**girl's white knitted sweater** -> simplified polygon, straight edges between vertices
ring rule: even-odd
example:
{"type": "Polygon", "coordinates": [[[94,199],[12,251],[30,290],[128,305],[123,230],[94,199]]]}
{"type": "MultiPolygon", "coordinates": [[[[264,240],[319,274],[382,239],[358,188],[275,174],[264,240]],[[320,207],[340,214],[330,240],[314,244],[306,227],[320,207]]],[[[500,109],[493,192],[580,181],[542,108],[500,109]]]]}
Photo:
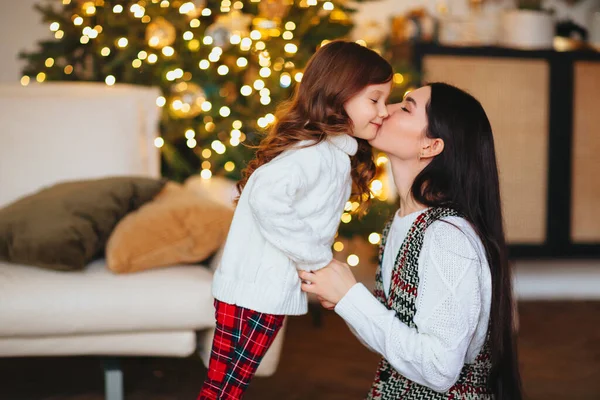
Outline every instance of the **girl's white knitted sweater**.
{"type": "Polygon", "coordinates": [[[295,148],[287,151],[257,169],[250,177],[239,199],[224,249],[222,258],[213,280],[213,296],[218,300],[260,312],[278,315],[299,315],[307,313],[307,296],[301,289],[301,282],[297,273],[298,269],[313,271],[325,267],[333,258],[331,248],[345,204],[348,200],[351,192],[351,172],[350,157],[356,153],[358,145],[355,139],[349,135],[330,136],[320,143],[309,147],[301,147],[311,142],[302,142],[295,148]]]}
{"type": "MultiPolygon", "coordinates": [[[[432,223],[425,233],[418,265],[419,282],[414,322],[417,328],[411,328],[398,319],[395,312],[382,304],[360,283],[356,284],[335,307],[335,311],[345,320],[355,334],[366,346],[379,353],[401,374],[413,381],[443,393],[456,382],[465,363],[472,363],[482,348],[487,334],[491,302],[491,276],[483,244],[471,226],[465,219],[457,217],[447,217],[432,223]]],[[[384,292],[388,296],[395,262],[402,243],[414,221],[424,210],[401,217],[395,215],[387,240],[382,263],[382,277],[384,292]]]]}

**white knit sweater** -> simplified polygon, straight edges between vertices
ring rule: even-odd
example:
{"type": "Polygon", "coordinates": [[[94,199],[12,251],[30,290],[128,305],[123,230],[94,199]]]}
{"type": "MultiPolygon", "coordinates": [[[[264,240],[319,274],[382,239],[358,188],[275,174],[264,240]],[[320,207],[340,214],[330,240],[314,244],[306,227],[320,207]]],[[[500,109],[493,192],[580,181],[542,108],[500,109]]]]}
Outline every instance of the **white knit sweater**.
{"type": "MultiPolygon", "coordinates": [[[[488,326],[491,301],[491,277],[482,243],[468,222],[459,217],[447,217],[440,221],[433,222],[426,231],[418,265],[419,284],[414,321],[417,328],[410,328],[396,317],[395,311],[389,310],[382,304],[361,284],[356,284],[336,306],[335,310],[348,324],[357,337],[370,349],[379,353],[400,373],[411,380],[443,393],[456,382],[464,364],[473,362],[484,343],[488,326]]],[[[423,210],[403,217],[395,216],[383,255],[382,274],[384,292],[388,295],[394,263],[400,247],[413,222],[423,210]]]]}
{"type": "MultiPolygon", "coordinates": [[[[279,315],[299,315],[307,313],[307,296],[301,289],[301,283],[297,273],[298,269],[314,271],[326,266],[333,259],[331,248],[345,204],[349,198],[351,190],[351,175],[350,156],[356,153],[358,145],[353,137],[346,135],[329,137],[317,145],[289,150],[257,169],[250,177],[241,195],[235,212],[219,267],[214,276],[213,285],[213,295],[216,299],[260,312],[279,315]]],[[[301,142],[299,147],[310,143],[301,142]]]]}

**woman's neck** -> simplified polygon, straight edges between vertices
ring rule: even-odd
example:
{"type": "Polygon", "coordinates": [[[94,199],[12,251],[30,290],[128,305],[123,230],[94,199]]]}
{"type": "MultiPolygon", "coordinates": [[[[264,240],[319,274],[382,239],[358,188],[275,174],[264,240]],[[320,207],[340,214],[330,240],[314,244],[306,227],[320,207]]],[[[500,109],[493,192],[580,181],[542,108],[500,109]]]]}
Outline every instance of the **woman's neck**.
{"type": "Polygon", "coordinates": [[[414,165],[407,164],[407,163],[393,157],[389,157],[391,165],[392,173],[397,191],[400,201],[399,217],[403,217],[417,211],[427,208],[426,206],[416,201],[413,196],[411,190],[413,182],[420,171],[420,169],[414,165]]]}

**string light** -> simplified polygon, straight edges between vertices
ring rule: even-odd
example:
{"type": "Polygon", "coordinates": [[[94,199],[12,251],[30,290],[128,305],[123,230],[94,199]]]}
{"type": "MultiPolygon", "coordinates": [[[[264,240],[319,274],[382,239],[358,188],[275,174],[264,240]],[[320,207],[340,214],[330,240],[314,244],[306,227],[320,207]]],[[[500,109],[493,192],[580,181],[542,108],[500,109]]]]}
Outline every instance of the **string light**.
{"type": "Polygon", "coordinates": [[[44,82],[46,78],[46,74],[43,72],[41,72],[36,75],[36,81],[40,83],[44,82]]]}
{"type": "Polygon", "coordinates": [[[352,218],[350,214],[345,212],[346,213],[343,213],[341,217],[341,221],[344,223],[348,223],[351,222],[352,218]]]}
{"type": "Polygon", "coordinates": [[[360,261],[358,256],[354,254],[352,254],[347,257],[347,262],[349,266],[354,267],[358,265],[360,261]]]}
{"type": "Polygon", "coordinates": [[[164,139],[161,137],[157,137],[156,139],[155,137],[154,143],[155,147],[160,148],[164,146],[164,139]]]}
{"type": "Polygon", "coordinates": [[[208,169],[203,169],[200,174],[202,178],[207,180],[211,178],[212,176],[212,172],[208,169]]]}
{"type": "Polygon", "coordinates": [[[381,238],[381,237],[378,233],[374,232],[369,235],[368,240],[371,244],[377,244],[380,242],[381,238]]]}
{"type": "Polygon", "coordinates": [[[235,168],[235,164],[233,162],[229,161],[225,163],[224,168],[227,172],[232,172],[235,168]]]}
{"type": "Polygon", "coordinates": [[[195,132],[192,128],[186,130],[185,135],[186,139],[193,139],[195,136],[195,132]]]}
{"type": "Polygon", "coordinates": [[[30,81],[30,77],[26,75],[21,78],[20,82],[22,86],[26,86],[29,85],[30,81]]]}
{"type": "Polygon", "coordinates": [[[109,86],[113,86],[115,84],[116,80],[116,78],[112,75],[108,75],[105,79],[105,83],[109,86]]]}
{"type": "Polygon", "coordinates": [[[54,22],[50,24],[50,31],[55,32],[59,30],[60,26],[61,25],[57,22],[54,22]]]}
{"type": "Polygon", "coordinates": [[[335,251],[339,252],[343,251],[344,247],[344,244],[342,242],[338,241],[334,243],[333,247],[335,251]]]}
{"type": "Polygon", "coordinates": [[[117,44],[118,47],[123,48],[127,47],[128,43],[128,39],[124,37],[118,39],[117,44]]]}
{"type": "Polygon", "coordinates": [[[113,8],[113,13],[114,13],[118,14],[123,12],[123,6],[121,5],[115,5],[113,8]]]}
{"type": "Polygon", "coordinates": [[[159,107],[164,107],[166,104],[166,98],[163,96],[158,96],[156,100],[156,105],[159,107]]]}

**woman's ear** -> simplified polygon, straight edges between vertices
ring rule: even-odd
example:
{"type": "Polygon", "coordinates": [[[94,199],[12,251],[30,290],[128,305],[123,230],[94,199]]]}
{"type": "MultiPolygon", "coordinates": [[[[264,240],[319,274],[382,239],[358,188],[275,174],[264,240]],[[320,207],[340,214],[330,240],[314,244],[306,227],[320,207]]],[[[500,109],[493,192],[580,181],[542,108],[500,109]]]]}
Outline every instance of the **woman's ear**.
{"type": "Polygon", "coordinates": [[[421,158],[432,158],[438,155],[443,151],[444,147],[444,141],[440,138],[435,138],[427,140],[427,145],[422,148],[421,154],[421,158]]]}

